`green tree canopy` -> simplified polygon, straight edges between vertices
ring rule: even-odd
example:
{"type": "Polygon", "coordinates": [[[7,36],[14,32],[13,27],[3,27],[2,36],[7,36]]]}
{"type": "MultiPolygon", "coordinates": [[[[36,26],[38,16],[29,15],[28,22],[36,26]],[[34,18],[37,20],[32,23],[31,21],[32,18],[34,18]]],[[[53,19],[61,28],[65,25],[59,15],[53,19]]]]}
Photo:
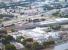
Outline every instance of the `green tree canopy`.
{"type": "Polygon", "coordinates": [[[26,38],[28,39],[24,39],[22,43],[24,45],[26,45],[27,42],[33,42],[33,39],[31,38],[26,38]]]}
{"type": "Polygon", "coordinates": [[[14,38],[12,36],[8,35],[6,36],[1,37],[3,38],[2,41],[3,44],[5,45],[10,43],[14,38]]]}
{"type": "Polygon", "coordinates": [[[43,46],[46,47],[48,47],[55,44],[55,42],[53,41],[49,41],[47,42],[43,42],[43,46]]]}
{"type": "Polygon", "coordinates": [[[40,50],[44,47],[37,42],[34,42],[32,45],[32,50],[40,50]]]}
{"type": "Polygon", "coordinates": [[[5,50],[17,50],[15,46],[10,44],[8,44],[5,46],[5,50]]]}

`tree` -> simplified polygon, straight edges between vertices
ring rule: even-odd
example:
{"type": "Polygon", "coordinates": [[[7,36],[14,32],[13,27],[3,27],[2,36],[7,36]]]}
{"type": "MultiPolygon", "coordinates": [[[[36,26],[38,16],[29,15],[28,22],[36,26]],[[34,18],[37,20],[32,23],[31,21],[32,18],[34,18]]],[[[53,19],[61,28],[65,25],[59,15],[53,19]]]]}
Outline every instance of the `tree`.
{"type": "Polygon", "coordinates": [[[22,43],[25,47],[25,50],[32,50],[32,48],[31,48],[33,43],[33,39],[31,38],[26,38],[28,39],[24,39],[22,42],[22,43]]]}
{"type": "Polygon", "coordinates": [[[56,12],[52,14],[52,15],[56,17],[60,17],[61,16],[60,11],[60,10],[56,12]]]}
{"type": "Polygon", "coordinates": [[[43,49],[43,46],[38,43],[39,42],[34,42],[32,45],[32,50],[39,50],[43,49]]]}
{"type": "Polygon", "coordinates": [[[20,40],[25,38],[22,36],[18,36],[16,39],[17,42],[23,42],[20,40]]]}
{"type": "Polygon", "coordinates": [[[2,38],[2,42],[4,45],[9,44],[10,44],[10,40],[11,42],[14,38],[12,36],[8,35],[7,36],[3,36],[2,38]]]}
{"type": "Polygon", "coordinates": [[[5,44],[10,44],[10,42],[5,39],[4,37],[2,40],[2,44],[7,45],[5,44]]]}
{"type": "Polygon", "coordinates": [[[30,43],[29,45],[28,42],[25,46],[25,49],[28,50],[32,50],[32,44],[30,43]]]}
{"type": "Polygon", "coordinates": [[[55,44],[55,42],[53,41],[49,41],[47,42],[43,42],[43,46],[46,47],[48,47],[55,44]]]}
{"type": "Polygon", "coordinates": [[[26,40],[25,39],[21,42],[25,47],[26,43],[26,40]]]}
{"type": "Polygon", "coordinates": [[[14,38],[11,36],[9,35],[5,37],[5,40],[10,41],[12,41],[14,38]]]}
{"type": "Polygon", "coordinates": [[[28,39],[24,39],[22,43],[24,45],[28,44],[27,43],[27,42],[31,42],[29,43],[33,42],[33,39],[31,38],[26,38],[28,39]]]}
{"type": "Polygon", "coordinates": [[[5,50],[17,50],[15,46],[10,44],[8,44],[5,46],[5,50]]]}
{"type": "Polygon", "coordinates": [[[29,39],[24,39],[22,43],[25,47],[25,50],[39,50],[43,48],[44,47],[37,42],[34,42],[32,38],[27,38],[29,39]]]}
{"type": "Polygon", "coordinates": [[[33,39],[31,38],[27,38],[26,41],[31,42],[33,42],[33,39]]]}
{"type": "Polygon", "coordinates": [[[50,25],[50,28],[54,30],[60,30],[61,26],[59,25],[50,25]]]}

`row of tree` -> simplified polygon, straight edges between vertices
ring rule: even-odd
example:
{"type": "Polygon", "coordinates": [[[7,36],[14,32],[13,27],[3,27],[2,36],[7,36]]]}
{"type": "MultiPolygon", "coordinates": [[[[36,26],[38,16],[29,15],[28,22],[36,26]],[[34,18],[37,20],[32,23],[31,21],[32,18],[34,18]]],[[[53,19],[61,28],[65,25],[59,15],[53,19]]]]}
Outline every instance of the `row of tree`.
{"type": "Polygon", "coordinates": [[[21,43],[25,46],[25,50],[40,50],[54,45],[56,43],[53,41],[44,42],[41,44],[35,41],[31,38],[27,38],[29,39],[24,39],[21,43]]]}

